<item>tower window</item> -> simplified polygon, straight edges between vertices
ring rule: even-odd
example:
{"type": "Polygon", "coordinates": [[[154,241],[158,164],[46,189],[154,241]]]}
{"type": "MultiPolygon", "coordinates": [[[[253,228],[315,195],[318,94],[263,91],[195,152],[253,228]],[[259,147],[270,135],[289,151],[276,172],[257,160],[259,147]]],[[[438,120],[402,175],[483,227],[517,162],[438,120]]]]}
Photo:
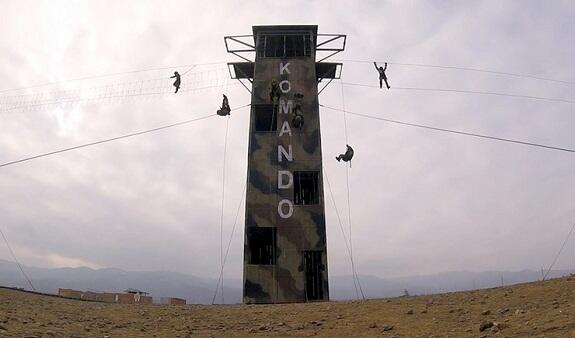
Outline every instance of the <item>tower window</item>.
{"type": "Polygon", "coordinates": [[[319,171],[294,171],[294,205],[315,205],[319,204],[319,171]]]}
{"type": "Polygon", "coordinates": [[[277,111],[272,104],[259,104],[254,106],[254,126],[256,132],[262,132],[277,131],[277,111]]]}
{"type": "Polygon", "coordinates": [[[276,229],[269,227],[249,227],[247,233],[247,239],[250,256],[249,264],[266,265],[272,265],[276,264],[276,229]]]}
{"type": "Polygon", "coordinates": [[[265,57],[283,57],[284,53],[284,35],[267,35],[265,39],[265,57]]]}
{"type": "Polygon", "coordinates": [[[272,34],[260,34],[258,37],[258,47],[257,45],[258,56],[263,57],[299,57],[303,56],[307,57],[311,56],[311,42],[312,44],[311,34],[302,32],[303,33],[298,33],[284,34],[280,33],[272,34]]]}

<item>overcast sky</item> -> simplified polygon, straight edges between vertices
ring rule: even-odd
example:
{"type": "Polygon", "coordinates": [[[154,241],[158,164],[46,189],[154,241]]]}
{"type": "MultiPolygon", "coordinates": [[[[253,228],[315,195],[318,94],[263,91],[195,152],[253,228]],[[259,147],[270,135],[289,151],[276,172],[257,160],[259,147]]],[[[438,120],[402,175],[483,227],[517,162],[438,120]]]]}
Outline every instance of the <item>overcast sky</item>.
{"type": "MultiPolygon", "coordinates": [[[[479,68],[575,82],[575,22],[575,4],[571,1],[192,1],[1,1],[0,6],[0,90],[55,82],[59,84],[0,93],[0,163],[46,152],[215,113],[225,91],[233,108],[249,103],[249,93],[227,77],[225,62],[238,60],[225,52],[224,35],[251,34],[252,25],[293,24],[318,24],[320,33],[347,33],[346,51],[332,59],[388,62],[389,91],[370,87],[344,86],[345,108],[349,111],[441,127],[575,149],[575,104],[508,97],[394,89],[408,87],[485,91],[575,100],[575,85],[476,72],[397,65],[398,62],[479,68]],[[166,94],[8,110],[5,102],[22,102],[65,94],[48,94],[63,89],[85,97],[107,88],[134,89],[125,82],[157,86],[166,94]],[[189,66],[70,82],[65,80],[127,71],[217,62],[193,68],[183,79],[185,91],[174,96],[170,91],[172,71],[186,72],[189,66]]],[[[550,264],[575,219],[575,154],[406,127],[347,115],[348,138],[356,153],[349,175],[353,247],[358,273],[385,277],[414,275],[456,270],[506,270],[537,269],[550,264]]],[[[0,224],[22,264],[47,267],[80,266],[122,268],[132,270],[169,270],[207,277],[218,276],[220,258],[220,220],[225,118],[214,117],[184,126],[0,168],[0,224]]],[[[248,109],[233,111],[229,123],[223,236],[227,243],[246,180],[248,109]]],[[[346,148],[343,113],[321,109],[323,162],[347,233],[346,167],[333,158],[346,148]]],[[[325,190],[330,274],[350,274],[349,260],[328,189],[325,190]]],[[[241,278],[243,247],[243,204],[225,272],[226,276],[241,278]]],[[[377,74],[371,63],[345,62],[342,75],[345,82],[377,85],[377,74]]],[[[321,104],[342,108],[342,85],[335,81],[320,96],[321,104]]],[[[575,268],[575,238],[570,239],[555,268],[575,268]]],[[[1,243],[0,259],[12,260],[6,246],[1,243]]]]}

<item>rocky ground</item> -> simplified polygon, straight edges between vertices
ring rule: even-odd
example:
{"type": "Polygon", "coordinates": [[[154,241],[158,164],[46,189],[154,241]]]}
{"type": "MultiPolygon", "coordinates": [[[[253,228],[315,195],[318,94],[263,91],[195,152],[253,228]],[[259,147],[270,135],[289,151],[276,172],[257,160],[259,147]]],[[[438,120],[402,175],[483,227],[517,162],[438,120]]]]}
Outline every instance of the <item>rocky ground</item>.
{"type": "Polygon", "coordinates": [[[93,303],[51,297],[0,288],[0,337],[228,337],[258,336],[263,337],[300,337],[310,336],[333,337],[550,337],[575,338],[575,277],[565,277],[560,279],[485,290],[435,295],[361,301],[274,305],[218,305],[212,306],[196,305],[178,306],[156,305],[128,305],[93,303]]]}

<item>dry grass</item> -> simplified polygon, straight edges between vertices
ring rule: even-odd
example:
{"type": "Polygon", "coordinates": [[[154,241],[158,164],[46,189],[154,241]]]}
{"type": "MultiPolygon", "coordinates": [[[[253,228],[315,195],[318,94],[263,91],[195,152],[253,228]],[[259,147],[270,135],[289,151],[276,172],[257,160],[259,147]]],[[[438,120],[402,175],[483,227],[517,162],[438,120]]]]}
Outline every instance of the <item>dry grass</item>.
{"type": "Polygon", "coordinates": [[[208,306],[198,305],[176,306],[154,305],[127,305],[92,303],[35,295],[17,291],[0,289],[0,337],[225,337],[259,336],[264,337],[300,337],[304,336],[341,337],[548,337],[575,338],[575,277],[571,277],[494,289],[426,296],[361,301],[274,305],[236,305],[208,306]],[[481,323],[490,323],[495,325],[480,332],[481,323]]]}

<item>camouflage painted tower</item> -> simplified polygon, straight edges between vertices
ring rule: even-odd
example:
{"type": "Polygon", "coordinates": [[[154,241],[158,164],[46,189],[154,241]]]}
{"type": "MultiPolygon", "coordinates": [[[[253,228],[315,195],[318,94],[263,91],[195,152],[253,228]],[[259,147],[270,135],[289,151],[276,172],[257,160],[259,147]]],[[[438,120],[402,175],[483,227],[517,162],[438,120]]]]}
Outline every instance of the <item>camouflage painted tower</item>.
{"type": "Polygon", "coordinates": [[[316,61],[317,52],[328,53],[324,59],[344,49],[345,35],[317,35],[317,26],[253,26],[253,35],[225,37],[227,51],[247,61],[228,64],[234,79],[251,81],[251,107],[249,140],[244,252],[244,278],[243,303],[278,303],[329,300],[326,238],[322,173],[322,160],[318,95],[318,86],[323,79],[327,83],[323,88],[341,72],[341,64],[316,61]],[[250,52],[255,53],[253,61],[243,55],[250,52]]]}

